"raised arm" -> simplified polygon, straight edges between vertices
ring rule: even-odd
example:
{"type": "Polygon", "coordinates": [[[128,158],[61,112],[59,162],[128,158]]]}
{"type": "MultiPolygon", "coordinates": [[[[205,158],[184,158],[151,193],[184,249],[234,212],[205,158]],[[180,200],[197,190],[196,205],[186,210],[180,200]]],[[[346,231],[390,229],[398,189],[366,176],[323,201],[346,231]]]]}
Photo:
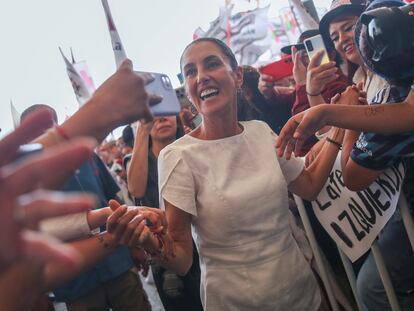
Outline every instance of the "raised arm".
{"type": "Polygon", "coordinates": [[[71,117],[60,126],[60,132],[53,130],[49,131],[44,135],[37,139],[37,142],[46,147],[55,144],[59,141],[79,136],[91,136],[100,141],[104,139],[113,129],[119,126],[133,122],[139,119],[151,120],[152,116],[147,105],[159,103],[161,98],[153,96],[149,97],[144,88],[145,83],[149,82],[147,78],[137,75],[133,70],[131,60],[125,60],[116,73],[103,83],[95,92],[91,99],[71,117]]]}
{"type": "Polygon", "coordinates": [[[134,197],[138,198],[142,198],[145,194],[147,185],[148,177],[148,165],[149,143],[149,138],[153,123],[152,121],[148,122],[141,122],[138,127],[137,130],[131,159],[129,163],[127,178],[128,178],[128,190],[134,197]]]}
{"type": "Polygon", "coordinates": [[[302,173],[293,181],[288,186],[289,191],[307,200],[313,201],[321,190],[327,179],[331,171],[334,164],[342,143],[344,133],[344,129],[334,128],[331,132],[321,151],[309,167],[303,169],[302,173]]]}

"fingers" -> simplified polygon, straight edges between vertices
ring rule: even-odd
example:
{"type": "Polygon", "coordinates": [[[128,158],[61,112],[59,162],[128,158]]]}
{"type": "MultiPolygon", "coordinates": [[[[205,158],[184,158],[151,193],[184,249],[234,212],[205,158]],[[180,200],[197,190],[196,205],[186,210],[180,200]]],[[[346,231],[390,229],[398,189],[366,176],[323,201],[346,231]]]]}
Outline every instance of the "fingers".
{"type": "Polygon", "coordinates": [[[147,107],[143,107],[143,110],[141,112],[141,119],[145,121],[145,122],[149,122],[153,121],[154,118],[152,113],[151,112],[148,107],[148,105],[145,106],[147,107]]]}
{"type": "Polygon", "coordinates": [[[131,60],[129,59],[125,59],[122,63],[118,70],[133,70],[133,64],[131,60]]]}
{"type": "Polygon", "coordinates": [[[114,237],[120,242],[122,238],[127,230],[128,226],[128,225],[132,220],[134,217],[138,215],[138,210],[139,209],[135,208],[127,207],[127,212],[118,219],[116,227],[113,233],[114,237]]]}
{"type": "Polygon", "coordinates": [[[49,182],[54,180],[57,174],[69,174],[79,167],[83,162],[91,157],[93,148],[96,144],[95,140],[87,138],[74,139],[70,142],[60,144],[56,147],[52,147],[37,155],[33,155],[30,159],[16,165],[11,165],[4,167],[1,173],[3,180],[8,181],[3,184],[11,193],[18,194],[25,193],[37,188],[41,185],[47,184],[49,187],[49,182]]]}
{"type": "Polygon", "coordinates": [[[146,85],[154,81],[155,80],[155,76],[153,74],[145,72],[146,73],[140,73],[139,76],[143,79],[144,85],[146,85]]]}
{"type": "Polygon", "coordinates": [[[152,208],[146,207],[140,207],[140,212],[144,217],[144,218],[149,220],[152,225],[150,229],[153,232],[159,233],[166,232],[168,228],[167,218],[166,220],[165,212],[159,209],[152,208]]]}
{"type": "Polygon", "coordinates": [[[286,159],[286,160],[290,160],[291,157],[293,152],[295,149],[296,143],[296,139],[293,138],[288,141],[286,146],[284,155],[286,159]]]}
{"type": "Polygon", "coordinates": [[[153,237],[153,235],[150,230],[147,226],[144,226],[142,231],[139,236],[138,240],[138,244],[141,245],[143,245],[150,241],[151,237],[153,237]]]}
{"type": "Polygon", "coordinates": [[[333,104],[338,104],[341,96],[341,93],[337,93],[333,98],[332,96],[330,103],[333,104]]]}
{"type": "Polygon", "coordinates": [[[75,269],[80,266],[82,262],[82,258],[76,250],[68,245],[62,243],[48,235],[32,231],[26,231],[22,233],[22,252],[29,258],[35,258],[43,261],[52,262],[61,265],[67,269],[75,269]]]}
{"type": "Polygon", "coordinates": [[[121,205],[119,202],[113,199],[112,198],[109,202],[109,206],[112,211],[116,211],[121,205]]]}
{"type": "Polygon", "coordinates": [[[90,195],[65,193],[52,191],[39,190],[32,193],[20,196],[18,199],[18,206],[15,208],[23,210],[17,214],[24,215],[24,219],[20,219],[21,225],[29,224],[31,225],[36,224],[43,219],[85,211],[94,207],[96,203],[96,198],[90,195]]]}
{"type": "Polygon", "coordinates": [[[153,94],[149,96],[149,105],[152,106],[159,104],[163,99],[163,97],[159,95],[153,94]]]}
{"type": "Polygon", "coordinates": [[[27,143],[31,141],[39,136],[47,129],[51,127],[53,123],[53,119],[49,109],[39,110],[40,111],[35,112],[26,119],[15,131],[3,138],[0,142],[0,166],[2,166],[13,160],[20,145],[27,143]]]}
{"type": "Polygon", "coordinates": [[[359,97],[358,100],[361,105],[367,105],[369,104],[366,97],[359,97]]]}
{"type": "Polygon", "coordinates": [[[265,74],[260,74],[260,79],[264,81],[272,82],[274,80],[272,76],[265,74]]]}
{"type": "Polygon", "coordinates": [[[278,151],[278,155],[279,157],[283,156],[284,151],[287,145],[288,141],[292,139],[295,132],[299,124],[300,123],[295,120],[295,117],[291,117],[288,121],[283,127],[279,135],[278,136],[276,143],[276,147],[278,151]]]}
{"type": "Polygon", "coordinates": [[[144,218],[141,214],[137,214],[139,215],[134,216],[127,224],[125,229],[120,239],[121,243],[124,244],[128,245],[131,247],[135,246],[132,244],[130,245],[129,243],[133,235],[138,232],[142,231],[143,226],[145,226],[145,223],[144,218]],[[142,228],[139,231],[138,228],[142,228]]]}
{"type": "Polygon", "coordinates": [[[293,45],[291,48],[291,53],[292,59],[295,59],[295,57],[297,53],[297,48],[293,45]]]}
{"type": "Polygon", "coordinates": [[[114,233],[117,227],[119,219],[124,215],[127,211],[128,210],[126,205],[121,205],[123,206],[119,206],[112,215],[108,217],[107,222],[107,231],[110,233],[114,233]]]}
{"type": "Polygon", "coordinates": [[[125,244],[129,246],[130,247],[136,247],[137,245],[141,245],[140,241],[140,237],[145,227],[145,222],[141,216],[135,225],[135,227],[132,231],[131,234],[125,242],[125,244]]]}

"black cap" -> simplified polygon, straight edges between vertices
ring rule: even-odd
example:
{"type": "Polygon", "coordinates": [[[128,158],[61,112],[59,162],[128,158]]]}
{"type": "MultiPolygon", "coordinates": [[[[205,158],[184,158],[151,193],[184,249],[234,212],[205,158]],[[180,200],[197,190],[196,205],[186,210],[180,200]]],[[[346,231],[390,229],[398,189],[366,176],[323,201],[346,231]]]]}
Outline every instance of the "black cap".
{"type": "Polygon", "coordinates": [[[315,36],[319,34],[319,30],[317,29],[310,29],[301,33],[296,44],[285,46],[281,48],[281,52],[285,54],[291,54],[291,48],[294,47],[299,51],[300,50],[304,50],[305,48],[303,41],[308,38],[315,36]]]}

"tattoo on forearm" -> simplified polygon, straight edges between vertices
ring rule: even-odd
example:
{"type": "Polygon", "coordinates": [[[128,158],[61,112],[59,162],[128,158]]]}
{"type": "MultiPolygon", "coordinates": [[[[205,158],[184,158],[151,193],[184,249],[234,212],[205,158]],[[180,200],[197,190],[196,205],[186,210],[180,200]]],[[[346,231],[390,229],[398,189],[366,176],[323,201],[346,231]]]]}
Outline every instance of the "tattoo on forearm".
{"type": "Polygon", "coordinates": [[[102,244],[105,249],[111,249],[111,248],[110,244],[106,241],[105,240],[103,236],[97,236],[97,238],[100,244],[102,244]]]}
{"type": "Polygon", "coordinates": [[[374,106],[370,107],[366,107],[365,110],[365,114],[368,118],[369,117],[375,116],[384,112],[386,108],[380,105],[375,107],[374,106]]]}

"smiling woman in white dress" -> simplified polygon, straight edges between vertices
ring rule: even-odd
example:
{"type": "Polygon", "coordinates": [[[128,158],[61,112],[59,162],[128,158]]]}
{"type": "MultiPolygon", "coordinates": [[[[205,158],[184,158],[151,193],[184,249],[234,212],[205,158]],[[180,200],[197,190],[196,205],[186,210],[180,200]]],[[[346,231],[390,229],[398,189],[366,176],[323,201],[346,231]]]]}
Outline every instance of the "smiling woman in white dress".
{"type": "MultiPolygon", "coordinates": [[[[302,160],[295,158],[288,161],[277,157],[274,145],[276,136],[266,124],[259,121],[237,122],[237,90],[242,84],[242,71],[230,49],[223,42],[210,38],[201,38],[186,46],[181,59],[181,69],[184,76],[187,95],[203,117],[203,123],[189,134],[163,149],[159,157],[160,202],[164,203],[169,232],[174,242],[175,257],[165,261],[164,265],[180,274],[185,274],[192,264],[192,233],[200,255],[201,277],[201,297],[205,311],[233,310],[318,310],[321,300],[318,286],[309,266],[293,238],[289,224],[288,205],[288,190],[306,199],[314,198],[325,182],[338,152],[338,144],[326,144],[319,157],[309,168],[305,168],[302,160]]],[[[343,134],[340,130],[333,130],[330,138],[340,143],[343,134]]]]}

